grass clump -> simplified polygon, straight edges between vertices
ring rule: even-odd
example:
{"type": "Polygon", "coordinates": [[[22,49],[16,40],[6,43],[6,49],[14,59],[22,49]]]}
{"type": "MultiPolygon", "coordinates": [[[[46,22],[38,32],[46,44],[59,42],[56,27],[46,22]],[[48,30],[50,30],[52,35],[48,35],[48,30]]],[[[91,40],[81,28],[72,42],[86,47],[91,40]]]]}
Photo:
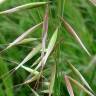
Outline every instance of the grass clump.
{"type": "Polygon", "coordinates": [[[96,76],[95,68],[96,70],[95,64],[93,65],[95,62],[96,45],[95,38],[96,24],[95,19],[96,21],[95,7],[96,3],[95,0],[71,0],[73,1],[67,0],[41,0],[43,1],[37,0],[37,2],[33,0],[22,0],[22,2],[18,0],[15,1],[11,0],[5,0],[5,2],[2,2],[0,6],[0,39],[0,92],[0,96],[28,96],[30,95],[35,96],[79,96],[77,95],[84,96],[96,96],[96,86],[95,82],[96,76]]]}

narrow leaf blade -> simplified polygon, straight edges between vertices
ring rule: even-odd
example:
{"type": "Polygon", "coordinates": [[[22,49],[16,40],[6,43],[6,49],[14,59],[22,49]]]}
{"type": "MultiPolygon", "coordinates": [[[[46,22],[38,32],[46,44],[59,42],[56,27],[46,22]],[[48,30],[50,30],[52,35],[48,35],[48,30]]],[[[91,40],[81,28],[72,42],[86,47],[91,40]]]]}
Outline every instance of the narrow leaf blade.
{"type": "Polygon", "coordinates": [[[41,44],[40,44],[30,52],[24,59],[15,69],[16,70],[23,65],[34,56],[41,50],[41,44]]]}
{"type": "MultiPolygon", "coordinates": [[[[56,42],[57,38],[58,31],[58,27],[53,34],[50,41],[49,42],[48,46],[47,51],[43,59],[44,64],[43,62],[44,65],[42,66],[44,66],[48,58],[48,57],[52,51],[56,42]]],[[[42,64],[42,60],[37,66],[35,69],[36,71],[42,64]]]]}
{"type": "Polygon", "coordinates": [[[35,3],[30,3],[19,6],[18,6],[14,8],[10,9],[0,12],[0,14],[8,14],[16,12],[22,10],[26,9],[39,7],[43,5],[48,4],[48,2],[33,2],[35,3]]]}
{"type": "Polygon", "coordinates": [[[89,90],[93,92],[93,91],[85,79],[82,75],[73,65],[69,63],[69,64],[71,68],[80,79],[82,82],[89,90]]]}
{"type": "Polygon", "coordinates": [[[53,89],[55,81],[56,69],[56,64],[54,64],[54,66],[52,68],[51,81],[50,80],[49,91],[49,96],[51,96],[53,92],[53,89]]]}
{"type": "Polygon", "coordinates": [[[24,44],[34,41],[39,40],[36,38],[28,38],[21,40],[18,44],[17,42],[17,46],[19,44],[24,44]]]}
{"type": "Polygon", "coordinates": [[[96,6],[96,0],[88,0],[95,6],[96,6]]]}
{"type": "Polygon", "coordinates": [[[80,39],[73,28],[71,26],[64,18],[60,17],[61,20],[69,33],[73,36],[83,49],[89,56],[91,56],[90,52],[89,52],[80,39]]]}
{"type": "Polygon", "coordinates": [[[64,77],[66,84],[66,86],[70,96],[74,96],[73,90],[70,82],[68,77],[65,75],[64,77]]]}
{"type": "Polygon", "coordinates": [[[67,77],[75,84],[85,92],[91,96],[96,96],[94,95],[82,85],[77,81],[70,77],[67,77]]]}
{"type": "Polygon", "coordinates": [[[42,25],[42,22],[34,26],[29,29],[16,39],[11,43],[3,50],[0,52],[3,52],[12,47],[16,45],[20,42],[27,36],[32,32],[42,25]]]}
{"type": "MultiPolygon", "coordinates": [[[[43,25],[42,36],[42,47],[41,58],[42,60],[45,54],[46,46],[46,42],[48,29],[48,5],[46,5],[46,9],[44,19],[43,25]]],[[[42,68],[44,64],[43,65],[43,60],[42,63],[42,68]]]]}

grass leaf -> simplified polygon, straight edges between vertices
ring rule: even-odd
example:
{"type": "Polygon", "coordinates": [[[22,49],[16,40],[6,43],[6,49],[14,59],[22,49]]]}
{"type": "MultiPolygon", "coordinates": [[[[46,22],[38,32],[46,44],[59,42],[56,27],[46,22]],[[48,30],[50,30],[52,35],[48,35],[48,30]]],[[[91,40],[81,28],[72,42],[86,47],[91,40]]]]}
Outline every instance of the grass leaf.
{"type": "Polygon", "coordinates": [[[96,6],[96,0],[88,0],[95,6],[96,6]]]}
{"type": "Polygon", "coordinates": [[[70,77],[67,77],[75,84],[85,92],[91,96],[96,96],[94,95],[82,85],[77,81],[70,77]]]}
{"type": "MultiPolygon", "coordinates": [[[[46,5],[46,10],[44,18],[43,26],[42,35],[42,49],[41,58],[42,60],[45,54],[46,46],[46,42],[48,29],[48,5],[46,5]]],[[[44,64],[43,63],[45,62],[41,61],[42,63],[42,68],[44,64]]]]}
{"type": "Polygon", "coordinates": [[[0,0],[0,4],[4,3],[6,0],[0,0]]]}
{"type": "Polygon", "coordinates": [[[92,56],[92,59],[89,63],[85,70],[84,71],[84,72],[88,72],[91,68],[95,68],[96,66],[96,54],[93,58],[92,56]]]}
{"type": "Polygon", "coordinates": [[[27,36],[32,32],[42,25],[42,22],[38,24],[29,29],[20,36],[15,40],[11,43],[3,50],[2,49],[1,53],[14,46],[19,43],[27,36]]]}
{"type": "Polygon", "coordinates": [[[35,3],[30,3],[19,6],[18,6],[14,8],[10,9],[0,12],[0,14],[8,14],[12,13],[23,10],[31,8],[34,8],[39,7],[43,5],[48,4],[48,2],[33,2],[35,3]]]}
{"type": "Polygon", "coordinates": [[[73,65],[69,63],[69,64],[71,68],[80,79],[85,86],[92,92],[93,92],[93,91],[85,79],[82,75],[73,65]]]}
{"type": "Polygon", "coordinates": [[[28,84],[38,79],[38,75],[33,76],[31,79],[26,80],[23,84],[28,84]]]}
{"type": "Polygon", "coordinates": [[[41,44],[40,44],[36,46],[37,47],[33,49],[24,59],[15,69],[16,70],[23,65],[34,56],[39,52],[41,48],[41,44]]]}
{"type": "Polygon", "coordinates": [[[32,69],[28,67],[22,65],[21,67],[27,71],[35,75],[38,75],[39,73],[39,72],[32,69]]]}
{"type": "Polygon", "coordinates": [[[16,44],[24,44],[28,43],[32,41],[39,40],[36,38],[27,38],[22,40],[18,43],[16,44]]]}
{"type": "MultiPolygon", "coordinates": [[[[6,81],[6,78],[2,78],[2,84],[0,84],[1,87],[3,83],[3,85],[6,91],[3,93],[6,93],[6,96],[13,96],[13,89],[9,89],[11,90],[7,89],[10,87],[14,87],[13,86],[12,78],[10,76],[6,81]]],[[[8,72],[9,72],[8,66],[5,66],[9,64],[8,63],[4,61],[0,58],[0,77],[3,73],[4,74],[8,72]]],[[[1,94],[1,89],[0,92],[1,94]]],[[[3,88],[3,90],[4,90],[4,89],[3,88]]]]}
{"type": "Polygon", "coordinates": [[[55,63],[52,67],[52,71],[50,84],[49,87],[49,96],[51,96],[53,92],[53,89],[55,81],[56,69],[56,65],[55,63]]]}
{"type": "Polygon", "coordinates": [[[41,96],[33,89],[31,89],[35,96],[41,96]]]}
{"type": "MultiPolygon", "coordinates": [[[[57,39],[58,27],[53,34],[51,38],[48,46],[47,51],[43,59],[44,60],[43,63],[44,61],[43,65],[44,63],[43,67],[44,66],[48,58],[48,57],[52,51],[56,42],[57,39]]],[[[40,62],[35,69],[37,70],[42,64],[41,63],[43,62],[40,62]]]]}
{"type": "Polygon", "coordinates": [[[31,66],[31,68],[38,64],[40,62],[41,58],[40,56],[31,66]]]}
{"type": "Polygon", "coordinates": [[[71,26],[64,18],[60,17],[60,18],[68,32],[73,36],[80,45],[89,56],[91,56],[90,52],[89,52],[80,39],[73,28],[71,26]]]}
{"type": "Polygon", "coordinates": [[[68,77],[65,75],[64,77],[66,85],[68,91],[70,96],[74,96],[73,90],[70,82],[68,77]]]}

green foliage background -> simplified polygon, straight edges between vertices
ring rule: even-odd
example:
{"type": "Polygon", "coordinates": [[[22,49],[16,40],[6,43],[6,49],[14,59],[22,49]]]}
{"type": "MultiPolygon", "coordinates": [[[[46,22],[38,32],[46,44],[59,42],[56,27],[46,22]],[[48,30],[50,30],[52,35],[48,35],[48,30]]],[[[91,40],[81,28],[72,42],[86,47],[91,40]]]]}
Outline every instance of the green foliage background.
{"type": "MultiPolygon", "coordinates": [[[[79,81],[78,77],[74,75],[70,68],[66,62],[66,58],[67,59],[80,71],[94,91],[96,91],[96,68],[95,64],[91,66],[87,72],[86,73],[86,68],[89,66],[90,62],[95,55],[96,51],[96,22],[96,7],[93,5],[87,0],[51,0],[52,2],[49,6],[49,20],[48,35],[47,42],[49,41],[53,33],[56,28],[60,23],[58,16],[64,16],[72,27],[73,27],[76,32],[86,47],[92,55],[92,57],[89,57],[82,49],[74,39],[74,38],[69,35],[63,26],[62,25],[59,29],[58,38],[57,42],[59,42],[58,46],[49,58],[45,67],[44,74],[49,80],[50,78],[52,64],[56,63],[57,67],[57,74],[54,87],[54,92],[53,96],[69,96],[66,87],[64,79],[64,75],[57,75],[61,72],[65,74],[67,74],[73,77],[79,81]],[[63,38],[63,42],[59,41],[63,38]]],[[[39,40],[24,45],[20,45],[10,49],[3,53],[0,57],[0,96],[35,96],[31,94],[33,93],[27,85],[25,85],[12,88],[14,86],[21,83],[25,81],[25,80],[29,74],[25,70],[21,68],[18,70],[12,75],[7,74],[2,77],[2,75],[6,73],[10,70],[16,66],[17,65],[10,62],[11,61],[21,62],[23,59],[28,53],[32,48],[41,42],[42,30],[42,28],[40,28],[33,33],[28,37],[40,38],[39,39],[39,40]]],[[[18,12],[8,15],[0,15],[0,50],[4,49],[6,45],[14,40],[21,34],[34,25],[35,25],[42,21],[44,16],[45,8],[44,6],[38,8],[30,9],[18,12]]],[[[46,0],[6,0],[4,3],[0,4],[0,11],[4,10],[20,5],[32,2],[43,1],[48,1],[46,0]]],[[[76,86],[72,84],[75,96],[89,96],[81,90],[76,86]]],[[[30,66],[40,55],[40,53],[26,63],[26,66],[30,66]]],[[[48,95],[41,94],[39,89],[36,91],[42,95],[39,96],[46,96],[48,95]]],[[[28,84],[32,87],[33,87],[33,84],[28,84]]]]}

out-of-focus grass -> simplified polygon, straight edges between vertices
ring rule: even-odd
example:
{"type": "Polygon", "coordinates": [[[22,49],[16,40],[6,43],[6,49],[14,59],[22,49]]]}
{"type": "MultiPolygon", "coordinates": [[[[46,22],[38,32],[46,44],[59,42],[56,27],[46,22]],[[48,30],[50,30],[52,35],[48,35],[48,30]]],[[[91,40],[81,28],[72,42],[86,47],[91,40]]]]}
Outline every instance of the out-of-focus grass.
{"type": "MultiPolygon", "coordinates": [[[[54,86],[53,96],[69,96],[67,90],[66,85],[64,79],[64,74],[70,75],[70,76],[79,81],[80,81],[76,75],[72,72],[66,61],[67,60],[69,60],[80,72],[82,74],[93,90],[95,93],[96,89],[96,71],[95,73],[96,68],[95,64],[88,69],[90,70],[85,70],[89,65],[89,63],[93,58],[96,52],[96,22],[96,6],[92,5],[90,1],[86,0],[49,0],[53,2],[49,5],[49,25],[48,29],[47,46],[49,41],[57,26],[59,25],[57,45],[54,49],[51,55],[48,59],[47,63],[44,70],[44,74],[43,74],[47,79],[49,82],[50,80],[51,69],[54,64],[56,64],[56,74],[54,86]],[[60,16],[64,16],[68,22],[73,28],[77,33],[88,50],[92,55],[92,57],[89,57],[86,53],[78,44],[71,35],[70,35],[62,24],[59,18],[60,16]]],[[[30,50],[35,46],[41,42],[42,32],[42,28],[39,28],[33,33],[28,36],[28,38],[39,38],[39,39],[30,43],[26,44],[22,44],[9,49],[0,55],[0,76],[3,78],[0,78],[0,96],[5,96],[5,94],[8,96],[27,96],[31,94],[33,96],[32,91],[27,85],[17,86],[19,87],[13,87],[16,85],[22,83],[26,80],[26,77],[28,80],[29,73],[25,71],[25,70],[21,68],[14,73],[10,77],[9,74],[8,74],[4,76],[3,75],[13,68],[17,66],[17,65],[10,62],[8,61],[20,62],[24,59],[30,50]]],[[[0,50],[3,50],[7,45],[8,44],[14,40],[24,32],[31,27],[37,24],[42,21],[44,17],[45,8],[43,5],[42,7],[34,9],[30,9],[14,13],[15,14],[0,15],[0,50]]],[[[6,0],[4,3],[0,4],[0,11],[12,8],[13,7],[32,2],[41,1],[48,1],[46,0],[6,0]]],[[[73,89],[75,96],[88,96],[83,91],[76,86],[76,85],[72,84],[73,89]]],[[[26,66],[30,67],[40,55],[40,53],[37,54],[37,55],[26,63],[26,66]]],[[[37,86],[39,87],[37,91],[40,96],[44,96],[45,95],[41,94],[41,90],[46,90],[45,85],[42,89],[41,86],[37,86]]],[[[29,84],[30,88],[34,88],[36,82],[34,82],[29,84]]]]}

